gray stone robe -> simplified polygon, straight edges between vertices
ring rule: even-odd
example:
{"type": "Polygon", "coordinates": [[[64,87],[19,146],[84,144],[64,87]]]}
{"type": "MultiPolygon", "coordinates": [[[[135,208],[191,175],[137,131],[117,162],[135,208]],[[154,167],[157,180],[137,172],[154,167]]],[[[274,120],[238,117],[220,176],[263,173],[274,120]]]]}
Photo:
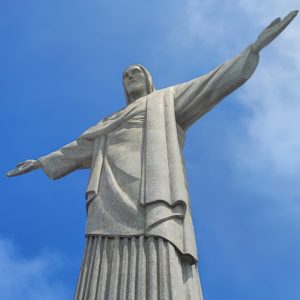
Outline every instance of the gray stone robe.
{"type": "Polygon", "coordinates": [[[164,89],[155,91],[148,95],[139,99],[122,110],[87,130],[75,141],[50,154],[39,159],[46,174],[53,179],[59,178],[77,169],[84,168],[92,168],[86,195],[87,203],[87,220],[86,235],[95,235],[127,237],[140,235],[161,237],[173,244],[182,255],[192,263],[197,262],[197,256],[182,154],[185,132],[190,125],[220,102],[223,98],[250,78],[258,63],[258,55],[253,53],[249,47],[239,55],[210,72],[191,81],[164,89]]]}

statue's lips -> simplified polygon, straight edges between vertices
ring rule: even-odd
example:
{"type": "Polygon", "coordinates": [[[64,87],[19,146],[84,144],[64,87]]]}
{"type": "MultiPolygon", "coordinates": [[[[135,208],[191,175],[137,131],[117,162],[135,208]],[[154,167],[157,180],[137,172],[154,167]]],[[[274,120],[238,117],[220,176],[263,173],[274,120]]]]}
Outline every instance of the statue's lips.
{"type": "Polygon", "coordinates": [[[135,84],[140,82],[136,81],[138,80],[132,80],[127,83],[129,84],[131,84],[135,83],[135,84]]]}

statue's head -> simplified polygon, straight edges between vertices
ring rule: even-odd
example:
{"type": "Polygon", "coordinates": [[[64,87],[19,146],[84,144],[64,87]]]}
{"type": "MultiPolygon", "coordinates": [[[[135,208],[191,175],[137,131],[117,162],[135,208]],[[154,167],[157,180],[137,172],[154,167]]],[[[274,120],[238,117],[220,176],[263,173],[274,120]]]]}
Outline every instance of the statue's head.
{"type": "Polygon", "coordinates": [[[128,66],[123,73],[123,83],[127,104],[129,104],[133,102],[139,98],[148,94],[152,93],[155,89],[152,78],[148,70],[144,66],[137,64],[128,66]]]}

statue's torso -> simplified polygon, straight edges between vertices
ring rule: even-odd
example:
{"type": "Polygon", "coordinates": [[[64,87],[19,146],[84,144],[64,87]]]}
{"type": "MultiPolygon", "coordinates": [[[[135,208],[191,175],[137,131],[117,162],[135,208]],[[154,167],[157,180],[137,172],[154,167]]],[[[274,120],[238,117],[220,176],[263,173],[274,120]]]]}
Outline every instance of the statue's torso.
{"type": "Polygon", "coordinates": [[[99,191],[96,197],[88,208],[87,234],[102,234],[112,236],[144,234],[145,214],[144,208],[140,203],[140,198],[143,146],[143,134],[145,110],[145,102],[143,102],[144,109],[139,113],[107,135],[106,139],[103,164],[100,177],[99,191]]]}

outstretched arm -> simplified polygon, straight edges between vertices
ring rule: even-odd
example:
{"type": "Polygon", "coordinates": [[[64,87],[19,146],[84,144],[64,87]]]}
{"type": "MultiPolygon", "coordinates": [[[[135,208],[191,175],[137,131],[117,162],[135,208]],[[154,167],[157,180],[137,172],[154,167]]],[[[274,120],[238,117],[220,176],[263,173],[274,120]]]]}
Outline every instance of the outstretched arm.
{"type": "Polygon", "coordinates": [[[277,18],[260,33],[256,41],[248,46],[243,52],[207,74],[190,81],[174,86],[174,95],[176,119],[179,125],[184,129],[186,129],[202,116],[209,111],[216,105],[226,96],[232,92],[248,80],[254,72],[257,66],[259,59],[259,51],[275,39],[288,25],[297,15],[297,11],[292,11],[284,19],[277,18]]]}
{"type": "Polygon", "coordinates": [[[48,177],[52,179],[56,179],[60,178],[77,169],[85,168],[89,168],[91,166],[93,151],[93,142],[79,139],[66,145],[58,150],[51,153],[36,160],[27,160],[24,162],[18,164],[15,169],[9,171],[6,175],[10,177],[15,176],[21,175],[32,171],[41,167],[48,177]]]}

